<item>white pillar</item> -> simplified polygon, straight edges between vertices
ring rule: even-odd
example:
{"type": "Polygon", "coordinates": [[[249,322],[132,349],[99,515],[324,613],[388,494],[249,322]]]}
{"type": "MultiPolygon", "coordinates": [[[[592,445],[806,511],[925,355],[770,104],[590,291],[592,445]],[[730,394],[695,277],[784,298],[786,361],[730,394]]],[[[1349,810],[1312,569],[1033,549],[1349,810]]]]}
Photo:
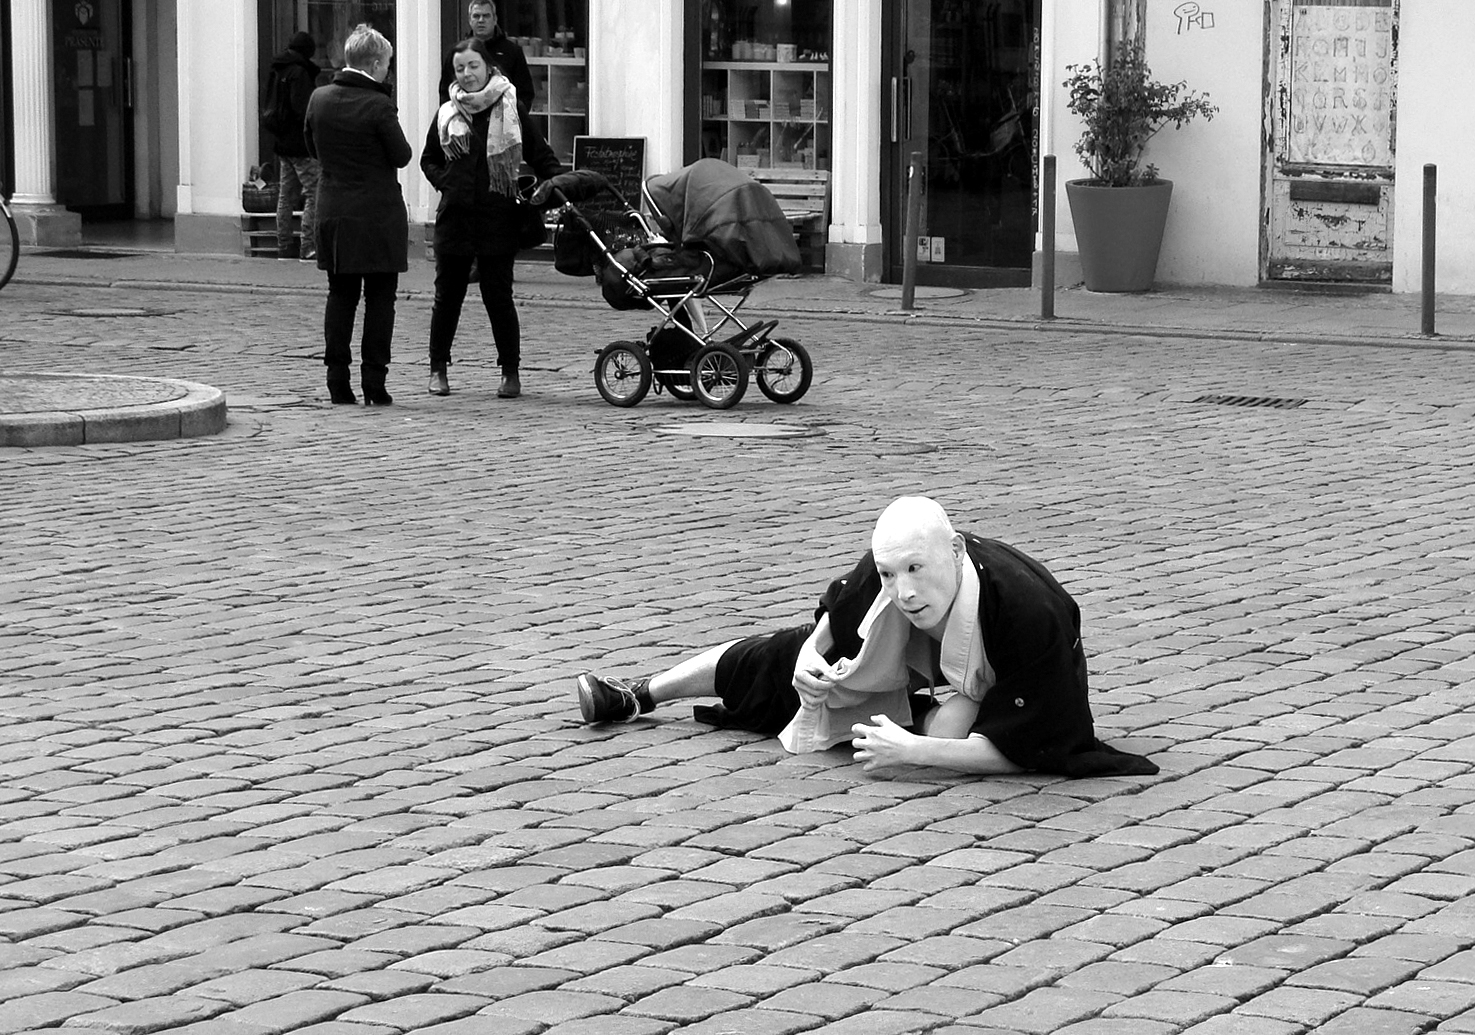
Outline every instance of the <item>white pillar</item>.
{"type": "Polygon", "coordinates": [[[883,124],[890,127],[889,86],[878,90],[882,77],[883,0],[856,0],[834,6],[834,48],[831,57],[831,222],[828,233],[826,270],[856,280],[879,280],[883,261],[880,189],[883,124]]]}
{"type": "Polygon", "coordinates": [[[11,5],[12,38],[11,43],[15,152],[15,179],[12,200],[22,240],[28,244],[74,244],[80,242],[80,216],[56,205],[56,145],[51,12],[48,0],[15,0],[11,5]]]}
{"type": "Polygon", "coordinates": [[[241,255],[241,185],[257,153],[258,129],[257,6],[255,0],[213,0],[209,4],[180,2],[177,7],[179,175],[175,221],[176,251],[241,255]]]}
{"type": "Polygon", "coordinates": [[[638,4],[625,0],[590,0],[588,58],[589,133],[596,135],[644,137],[646,141],[646,176],[666,172],[681,167],[685,66],[683,6],[681,0],[644,0],[638,4]]]}
{"type": "Polygon", "coordinates": [[[15,119],[15,203],[30,205],[55,205],[55,149],[51,19],[47,0],[17,0],[12,6],[12,81],[14,88],[13,103],[15,119]]]}
{"type": "MultiPolygon", "coordinates": [[[[417,162],[429,127],[434,117],[439,101],[437,92],[441,68],[440,38],[441,26],[440,4],[405,2],[401,1],[396,7],[395,82],[400,125],[416,157],[398,176],[404,190],[411,223],[427,223],[433,220],[438,195],[426,179],[417,162]]],[[[420,239],[420,231],[411,227],[412,252],[420,239]]]]}

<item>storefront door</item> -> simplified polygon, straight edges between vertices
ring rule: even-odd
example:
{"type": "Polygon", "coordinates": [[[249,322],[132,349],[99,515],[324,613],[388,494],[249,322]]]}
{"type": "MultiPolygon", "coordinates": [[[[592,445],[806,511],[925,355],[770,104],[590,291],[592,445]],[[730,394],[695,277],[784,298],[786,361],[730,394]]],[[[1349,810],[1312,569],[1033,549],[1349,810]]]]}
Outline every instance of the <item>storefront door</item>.
{"type": "Polygon", "coordinates": [[[1274,30],[1269,37],[1274,74],[1267,82],[1268,124],[1272,127],[1265,164],[1266,234],[1262,275],[1266,280],[1389,284],[1392,278],[1395,123],[1399,0],[1281,0],[1272,13],[1274,30]]]}
{"type": "Polygon", "coordinates": [[[883,199],[888,280],[901,281],[910,154],[919,152],[924,163],[917,283],[962,286],[1028,286],[1036,226],[1037,100],[1039,93],[1040,0],[893,0],[888,4],[882,106],[884,160],[883,199]]]}
{"type": "Polygon", "coordinates": [[[53,2],[53,32],[58,202],[88,219],[128,219],[134,215],[132,86],[131,3],[127,0],[98,0],[71,2],[53,2]]]}

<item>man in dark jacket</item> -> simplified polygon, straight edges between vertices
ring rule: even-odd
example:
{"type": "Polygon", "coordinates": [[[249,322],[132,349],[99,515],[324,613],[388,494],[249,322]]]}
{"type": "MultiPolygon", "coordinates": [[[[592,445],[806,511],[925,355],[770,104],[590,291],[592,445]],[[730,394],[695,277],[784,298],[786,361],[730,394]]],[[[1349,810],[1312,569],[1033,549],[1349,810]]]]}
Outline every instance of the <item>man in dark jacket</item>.
{"type": "Polygon", "coordinates": [[[699,721],[777,736],[793,752],[824,750],[848,740],[866,771],[898,765],[934,766],[975,774],[1039,771],[1070,776],[1151,775],[1159,769],[1145,757],[1118,751],[1095,739],[1077,605],[1043,566],[1011,546],[954,531],[943,507],[922,496],[895,500],[878,519],[868,552],[848,575],[832,583],[821,600],[814,625],[722,644],[651,678],[630,683],[586,674],[578,680],[578,698],[585,722],[630,721],[665,701],[697,696],[719,696],[722,705],[696,709],[699,721]]]}
{"type": "Polygon", "coordinates": [[[279,258],[292,258],[294,250],[292,223],[295,202],[301,200],[302,210],[300,258],[305,261],[315,259],[313,244],[316,220],[316,200],[319,172],[318,161],[309,155],[304,135],[304,121],[308,103],[321,70],[312,60],[317,44],[308,33],[299,31],[293,35],[286,50],[273,59],[263,85],[261,107],[263,128],[275,138],[274,149],[278,159],[278,203],[276,219],[279,258]]]}
{"type": "MultiPolygon", "coordinates": [[[[472,37],[481,40],[490,57],[515,88],[519,107],[523,113],[529,112],[533,105],[535,89],[526,58],[520,46],[508,37],[499,25],[493,0],[470,0],[468,11],[472,37]]],[[[439,86],[439,100],[442,104],[449,100],[449,86],[455,79],[452,50],[446,54],[439,86]]]]}

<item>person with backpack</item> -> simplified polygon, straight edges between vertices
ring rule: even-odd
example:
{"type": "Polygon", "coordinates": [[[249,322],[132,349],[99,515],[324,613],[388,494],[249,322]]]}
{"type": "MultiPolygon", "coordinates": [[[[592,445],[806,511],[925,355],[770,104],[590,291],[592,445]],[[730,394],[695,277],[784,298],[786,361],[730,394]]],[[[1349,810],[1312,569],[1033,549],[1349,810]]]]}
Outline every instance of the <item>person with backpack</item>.
{"type": "Polygon", "coordinates": [[[309,33],[299,31],[292,36],[286,50],[272,60],[263,87],[260,126],[274,138],[274,148],[278,161],[278,199],[276,215],[278,257],[313,261],[316,257],[314,241],[319,173],[319,161],[310,155],[304,135],[304,123],[308,102],[322,69],[312,60],[317,44],[309,33]],[[302,207],[300,251],[293,248],[292,222],[295,202],[300,199],[302,207]]]}

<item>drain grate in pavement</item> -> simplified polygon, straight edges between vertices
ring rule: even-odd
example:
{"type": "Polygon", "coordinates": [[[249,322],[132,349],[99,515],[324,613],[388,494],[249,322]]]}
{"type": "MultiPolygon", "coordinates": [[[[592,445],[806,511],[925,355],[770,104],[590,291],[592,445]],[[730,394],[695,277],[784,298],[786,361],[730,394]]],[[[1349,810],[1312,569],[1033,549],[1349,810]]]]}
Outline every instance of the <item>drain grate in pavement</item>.
{"type": "Polygon", "coordinates": [[[178,310],[167,310],[132,307],[100,307],[82,307],[49,311],[51,315],[91,318],[129,318],[171,315],[178,310]]]}
{"type": "Polygon", "coordinates": [[[1232,406],[1284,409],[1299,408],[1309,401],[1305,399],[1259,396],[1229,395],[1203,395],[1192,401],[1197,404],[1201,403],[1232,406]]]}
{"type": "Polygon", "coordinates": [[[782,438],[811,437],[825,434],[822,430],[802,425],[691,420],[683,422],[657,425],[653,430],[660,434],[700,437],[745,438],[782,438]]]}

